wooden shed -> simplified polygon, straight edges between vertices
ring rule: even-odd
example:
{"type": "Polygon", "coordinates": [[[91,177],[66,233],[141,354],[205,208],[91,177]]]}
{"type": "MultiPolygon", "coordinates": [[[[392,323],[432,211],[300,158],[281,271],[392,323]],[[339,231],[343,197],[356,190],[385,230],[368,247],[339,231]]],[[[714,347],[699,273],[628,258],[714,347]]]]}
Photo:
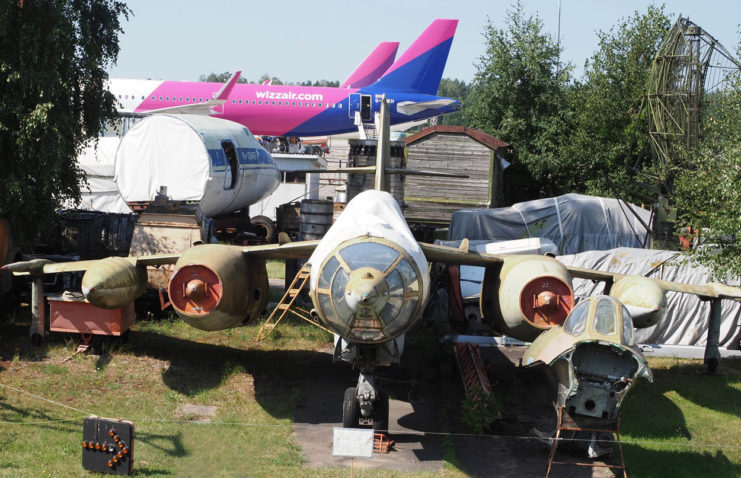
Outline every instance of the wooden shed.
{"type": "Polygon", "coordinates": [[[404,187],[405,216],[408,222],[413,223],[448,224],[452,213],[462,208],[488,208],[500,206],[502,187],[502,160],[512,161],[513,152],[510,145],[482,131],[461,126],[432,126],[404,139],[407,146],[407,168],[467,174],[469,178],[434,178],[422,176],[406,176],[404,187]]]}

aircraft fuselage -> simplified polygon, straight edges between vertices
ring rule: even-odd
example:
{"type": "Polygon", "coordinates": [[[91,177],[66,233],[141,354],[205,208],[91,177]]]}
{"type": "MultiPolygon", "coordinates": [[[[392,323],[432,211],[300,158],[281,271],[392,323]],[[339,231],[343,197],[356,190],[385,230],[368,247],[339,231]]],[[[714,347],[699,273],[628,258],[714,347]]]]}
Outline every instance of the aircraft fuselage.
{"type": "MultiPolygon", "coordinates": [[[[385,94],[390,108],[391,124],[415,121],[455,111],[460,107],[459,101],[431,95],[380,88],[372,85],[361,89],[249,84],[236,84],[223,105],[213,108],[212,115],[245,125],[255,134],[286,136],[314,136],[344,133],[356,130],[355,117],[357,111],[364,123],[373,123],[375,113],[379,110],[381,97],[385,94]],[[412,114],[405,114],[397,109],[398,104],[427,103],[440,100],[449,104],[439,107],[424,108],[412,114]]],[[[120,103],[120,112],[124,114],[145,114],[150,111],[201,103],[209,100],[223,85],[219,83],[113,79],[109,88],[120,103]]]]}

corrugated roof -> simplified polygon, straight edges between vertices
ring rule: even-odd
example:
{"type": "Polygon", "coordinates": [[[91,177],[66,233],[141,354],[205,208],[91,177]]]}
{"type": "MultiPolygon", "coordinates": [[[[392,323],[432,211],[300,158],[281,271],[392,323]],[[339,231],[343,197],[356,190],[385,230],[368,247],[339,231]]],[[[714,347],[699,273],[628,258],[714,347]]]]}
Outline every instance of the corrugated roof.
{"type": "Polygon", "coordinates": [[[451,126],[435,125],[437,126],[428,127],[417,133],[404,139],[405,143],[409,145],[434,133],[449,134],[465,134],[478,142],[494,150],[504,147],[509,147],[509,144],[502,141],[480,130],[475,129],[462,126],[451,126]]]}

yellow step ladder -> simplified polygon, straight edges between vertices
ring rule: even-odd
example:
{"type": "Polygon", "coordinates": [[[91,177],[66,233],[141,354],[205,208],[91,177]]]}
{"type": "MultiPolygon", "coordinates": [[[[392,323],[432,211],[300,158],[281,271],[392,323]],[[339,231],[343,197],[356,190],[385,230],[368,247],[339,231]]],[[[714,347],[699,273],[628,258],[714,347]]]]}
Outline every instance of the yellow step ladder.
{"type": "Polygon", "coordinates": [[[310,274],[311,266],[307,264],[301,267],[286,291],[284,295],[260,329],[257,336],[257,340],[263,340],[272,332],[288,313],[290,313],[330,333],[333,333],[318,323],[311,315],[310,311],[295,305],[296,300],[310,279],[310,274]]]}

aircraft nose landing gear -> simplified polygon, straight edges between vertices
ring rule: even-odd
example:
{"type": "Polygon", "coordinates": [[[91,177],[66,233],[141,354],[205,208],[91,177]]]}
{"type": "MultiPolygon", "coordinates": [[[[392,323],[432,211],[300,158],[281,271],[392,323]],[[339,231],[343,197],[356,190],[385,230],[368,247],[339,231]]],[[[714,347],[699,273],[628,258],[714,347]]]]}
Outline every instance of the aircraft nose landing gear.
{"type": "Polygon", "coordinates": [[[343,428],[354,428],[372,426],[376,432],[388,432],[389,408],[389,397],[387,392],[377,389],[374,376],[361,372],[359,376],[358,385],[354,387],[350,387],[345,390],[343,405],[343,428]]]}

